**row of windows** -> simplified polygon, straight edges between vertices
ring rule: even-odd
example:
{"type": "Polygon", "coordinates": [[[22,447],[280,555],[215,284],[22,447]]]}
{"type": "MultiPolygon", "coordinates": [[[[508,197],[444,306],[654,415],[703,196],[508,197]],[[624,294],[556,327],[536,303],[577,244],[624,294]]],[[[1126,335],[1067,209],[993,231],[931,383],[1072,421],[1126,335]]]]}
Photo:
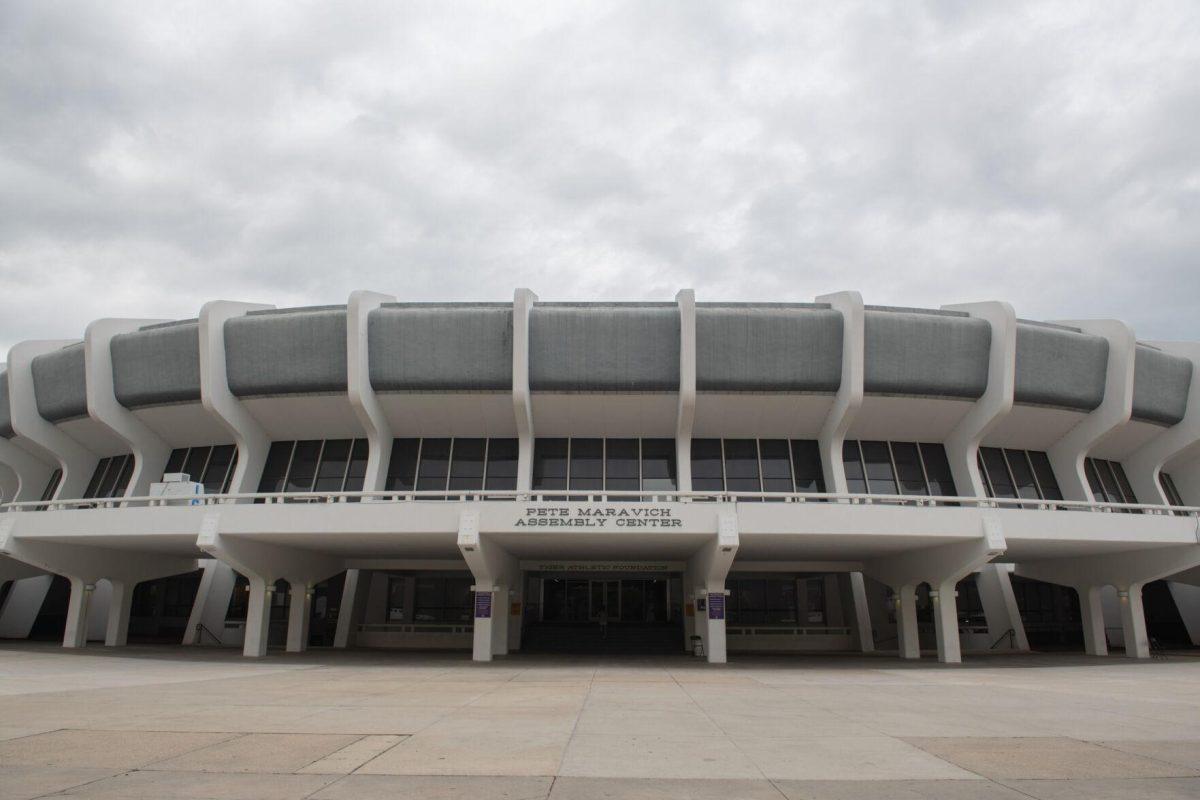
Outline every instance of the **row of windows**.
{"type": "Polygon", "coordinates": [[[94,471],[92,477],[83,495],[84,499],[99,499],[120,497],[124,495],[134,468],[134,455],[127,454],[100,459],[94,471]]]}
{"type": "Polygon", "coordinates": [[[843,461],[849,494],[952,496],[957,494],[950,467],[943,445],[935,443],[924,443],[845,440],[843,447],[843,461]]]}
{"type": "Polygon", "coordinates": [[[1096,501],[1112,503],[1139,503],[1120,463],[1101,459],[1087,458],[1085,462],[1085,473],[1096,501]]]}
{"type": "Polygon", "coordinates": [[[361,491],[365,475],[368,452],[367,439],[333,439],[329,440],[280,441],[272,443],[257,491],[265,493],[288,492],[322,492],[361,491]]]}
{"type": "Polygon", "coordinates": [[[981,447],[978,452],[978,464],[987,497],[1053,500],[1062,500],[1063,496],[1053,472],[1048,456],[1045,452],[981,447]]]}
{"type": "Polygon", "coordinates": [[[468,623],[472,622],[473,606],[472,578],[468,577],[413,577],[390,575],[388,582],[388,599],[387,618],[389,622],[408,621],[419,623],[468,623]],[[406,593],[409,580],[414,582],[412,600],[413,606],[410,620],[406,616],[406,593]]]}
{"type": "Polygon", "coordinates": [[[820,493],[826,491],[817,443],[809,440],[763,439],[697,439],[692,442],[691,460],[693,490],[698,491],[820,493]]]}
{"type": "Polygon", "coordinates": [[[675,441],[671,439],[539,438],[535,440],[532,485],[533,490],[560,489],[582,490],[673,491],[677,487],[675,441]]]}
{"type": "Polygon", "coordinates": [[[1171,475],[1165,472],[1160,472],[1159,477],[1160,485],[1169,504],[1173,506],[1184,506],[1185,504],[1177,488],[1171,475]]]}
{"type": "Polygon", "coordinates": [[[512,490],[516,489],[518,456],[518,440],[506,438],[394,438],[384,489],[388,491],[449,491],[512,490]]]}
{"type": "Polygon", "coordinates": [[[731,578],[726,582],[729,593],[727,600],[727,611],[729,624],[781,624],[802,626],[827,624],[824,577],[817,577],[799,580],[791,577],[775,578],[731,578]]]}
{"type": "Polygon", "coordinates": [[[206,494],[228,493],[236,464],[236,449],[234,445],[223,445],[174,449],[170,455],[163,473],[186,473],[191,481],[202,483],[206,494]]]}

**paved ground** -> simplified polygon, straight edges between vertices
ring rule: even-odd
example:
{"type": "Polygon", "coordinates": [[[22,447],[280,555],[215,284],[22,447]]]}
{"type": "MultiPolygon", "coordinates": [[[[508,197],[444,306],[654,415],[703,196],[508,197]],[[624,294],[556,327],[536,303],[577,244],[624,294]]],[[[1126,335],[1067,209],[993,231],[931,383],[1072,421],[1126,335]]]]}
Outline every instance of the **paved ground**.
{"type": "Polygon", "coordinates": [[[687,659],[582,659],[518,656],[479,666],[458,655],[318,652],[248,661],[231,652],[170,647],[92,648],[75,654],[47,644],[0,643],[0,798],[34,798],[58,793],[77,798],[244,798],[256,800],[410,798],[552,798],[558,800],[593,798],[875,798],[897,800],[920,798],[1200,798],[1200,658],[1183,655],[1144,663],[1076,656],[993,656],[955,667],[904,664],[889,657],[786,657],[747,659],[716,668],[687,659]]]}

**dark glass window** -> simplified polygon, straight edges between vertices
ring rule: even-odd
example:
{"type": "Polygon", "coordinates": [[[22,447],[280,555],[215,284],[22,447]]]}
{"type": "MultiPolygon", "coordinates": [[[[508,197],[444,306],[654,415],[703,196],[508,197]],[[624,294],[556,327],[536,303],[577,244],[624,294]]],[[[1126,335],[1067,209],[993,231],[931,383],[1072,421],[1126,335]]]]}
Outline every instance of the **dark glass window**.
{"type": "Polygon", "coordinates": [[[1136,496],[1124,470],[1122,465],[1118,462],[1109,462],[1121,493],[1126,503],[1134,504],[1138,503],[1136,496]]]}
{"type": "Polygon", "coordinates": [[[1028,453],[1043,500],[1062,500],[1063,496],[1059,487],[1047,454],[1039,451],[1032,451],[1028,453]]]}
{"type": "Polygon", "coordinates": [[[182,472],[185,464],[188,453],[188,448],[179,448],[173,450],[164,469],[164,474],[182,472]]]}
{"type": "Polygon", "coordinates": [[[986,464],[984,462],[982,448],[977,451],[977,465],[981,478],[983,484],[986,497],[991,498],[996,496],[992,487],[986,464]]]}
{"type": "Polygon", "coordinates": [[[570,459],[569,488],[573,490],[580,489],[602,489],[604,477],[603,468],[604,439],[595,438],[572,438],[570,442],[570,459]]]}
{"type": "Polygon", "coordinates": [[[202,482],[205,468],[210,452],[210,448],[204,447],[193,447],[189,451],[182,471],[189,476],[189,480],[193,482],[202,482]]]}
{"type": "MultiPolygon", "coordinates": [[[[1186,506],[1170,474],[1160,471],[1159,476],[1159,481],[1165,495],[1169,504],[1173,506],[1186,506]]],[[[42,499],[49,499],[46,496],[42,499]]]]}
{"type": "Polygon", "coordinates": [[[642,473],[642,491],[675,491],[677,486],[675,439],[643,439],[641,443],[642,473]]]}
{"type": "Polygon", "coordinates": [[[762,492],[761,486],[758,455],[757,441],[753,439],[725,439],[724,443],[726,488],[728,492],[762,492]]]}
{"type": "Polygon", "coordinates": [[[288,469],[295,443],[290,441],[272,442],[260,480],[258,492],[263,493],[276,493],[284,490],[288,469]]]}
{"type": "Polygon", "coordinates": [[[232,476],[232,470],[236,453],[234,445],[223,445],[212,447],[203,478],[205,493],[210,494],[225,493],[232,476]]]}
{"type": "Polygon", "coordinates": [[[929,493],[917,445],[913,443],[901,442],[893,442],[891,446],[896,471],[901,493],[907,495],[925,495],[929,493]]]}
{"type": "Polygon", "coordinates": [[[1119,503],[1125,502],[1125,499],[1113,471],[1111,462],[1096,459],[1095,463],[1096,471],[1106,494],[1110,502],[1119,503]]]}
{"type": "Polygon", "coordinates": [[[133,471],[135,464],[135,459],[133,455],[126,455],[120,468],[116,482],[111,492],[108,497],[121,497],[125,496],[133,471]]]}
{"type": "Polygon", "coordinates": [[[568,438],[537,438],[535,442],[532,481],[532,488],[536,490],[543,489],[565,489],[567,485],[568,449],[568,438]]]}
{"type": "Polygon", "coordinates": [[[720,492],[724,490],[724,477],[722,457],[722,443],[720,439],[694,439],[691,445],[692,477],[693,490],[700,492],[720,492]]]}
{"type": "Polygon", "coordinates": [[[936,443],[921,443],[919,447],[929,485],[929,493],[933,496],[953,497],[958,494],[944,446],[936,443]]]}
{"type": "Polygon", "coordinates": [[[490,439],[488,443],[486,481],[485,488],[491,490],[515,490],[517,485],[519,449],[518,439],[490,439]]]}
{"type": "Polygon", "coordinates": [[[51,474],[48,480],[41,497],[42,502],[52,500],[61,482],[62,476],[62,469],[55,469],[51,474]]]}
{"type": "Polygon", "coordinates": [[[853,440],[845,440],[843,444],[843,462],[848,492],[852,494],[867,494],[868,490],[858,442],[853,440]]]}
{"type": "Polygon", "coordinates": [[[1097,502],[1116,502],[1116,499],[1110,499],[1098,473],[1094,459],[1085,459],[1085,474],[1089,483],[1089,486],[1097,502]]]}
{"type": "Polygon", "coordinates": [[[352,444],[351,440],[347,439],[325,440],[313,487],[313,491],[330,492],[342,491],[344,485],[346,469],[352,444]]]}
{"type": "Polygon", "coordinates": [[[417,464],[421,440],[416,438],[395,438],[393,442],[385,485],[385,491],[411,491],[415,489],[417,464]]]}
{"type": "Polygon", "coordinates": [[[762,624],[795,625],[798,621],[798,610],[795,578],[736,578],[728,581],[730,593],[728,613],[730,622],[736,624],[762,624]]]}
{"type": "Polygon", "coordinates": [[[806,493],[822,493],[826,492],[819,447],[817,441],[807,440],[791,440],[791,448],[795,486],[797,492],[806,493]]]}
{"type": "MultiPolygon", "coordinates": [[[[344,490],[354,492],[363,490],[369,453],[369,446],[366,439],[357,439],[353,442],[344,485],[344,490]]],[[[350,498],[352,502],[358,498],[350,498]]]]}
{"type": "Polygon", "coordinates": [[[448,438],[427,438],[422,440],[417,482],[417,491],[446,491],[452,440],[448,438]]]}
{"type": "Polygon", "coordinates": [[[101,458],[97,465],[82,498],[89,499],[98,497],[112,458],[101,458]]]}
{"type": "Polygon", "coordinates": [[[1019,450],[1005,449],[1004,453],[1013,479],[1018,497],[1024,499],[1039,499],[1039,494],[1033,472],[1024,451],[1019,450]]]}
{"type": "Polygon", "coordinates": [[[419,623],[459,623],[470,622],[472,617],[472,594],[470,588],[472,581],[468,578],[422,577],[415,579],[413,621],[419,623]]]}
{"type": "Polygon", "coordinates": [[[640,490],[640,454],[639,439],[608,439],[605,443],[605,464],[604,487],[606,491],[623,490],[640,490]]]}
{"type": "Polygon", "coordinates": [[[866,468],[868,483],[871,494],[890,495],[898,494],[896,482],[887,442],[877,441],[863,441],[861,444],[866,468]]]}
{"type": "Polygon", "coordinates": [[[486,448],[487,440],[482,438],[454,438],[453,443],[453,455],[450,468],[449,490],[466,491],[481,490],[483,486],[486,448]]]}
{"type": "Polygon", "coordinates": [[[990,481],[994,497],[1001,498],[1016,498],[1016,491],[1002,451],[998,448],[986,447],[979,450],[990,481]]]}
{"type": "Polygon", "coordinates": [[[104,478],[99,487],[96,497],[101,498],[110,498],[114,496],[119,480],[121,472],[124,468],[127,456],[119,456],[110,458],[104,478]]]}
{"type": "Polygon", "coordinates": [[[777,439],[764,439],[759,442],[762,476],[762,491],[767,492],[791,493],[795,490],[791,468],[791,459],[787,440],[777,439]]]}
{"type": "Polygon", "coordinates": [[[285,484],[287,492],[307,492],[312,490],[323,443],[321,440],[304,440],[297,442],[293,453],[292,460],[285,484]]]}

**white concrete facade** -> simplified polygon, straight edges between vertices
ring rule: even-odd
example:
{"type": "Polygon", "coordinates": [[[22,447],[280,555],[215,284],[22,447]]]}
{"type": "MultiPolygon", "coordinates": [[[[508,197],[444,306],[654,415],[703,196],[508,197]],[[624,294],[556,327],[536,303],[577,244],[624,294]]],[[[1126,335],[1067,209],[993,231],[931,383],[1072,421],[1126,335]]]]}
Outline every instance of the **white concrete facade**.
{"type": "MultiPolygon", "coordinates": [[[[103,608],[105,643],[125,643],[135,586],[144,581],[201,570],[182,641],[191,645],[223,640],[226,610],[245,599],[243,653],[261,657],[271,642],[272,611],[286,605],[286,649],[306,649],[319,586],[339,576],[334,647],[409,635],[408,641],[462,642],[482,662],[521,649],[532,607],[544,613],[545,598],[529,597],[530,562],[556,562],[592,580],[615,563],[630,574],[659,569],[682,588],[670,621],[678,627],[678,644],[720,664],[742,649],[893,650],[904,659],[922,656],[919,614],[928,611],[938,660],[958,663],[966,640],[958,590],[971,580],[985,621],[977,637],[992,647],[1031,649],[1012,576],[1068,587],[1077,592],[1086,652],[1100,655],[1109,649],[1100,591],[1111,586],[1120,601],[1118,627],[1128,655],[1145,658],[1151,649],[1141,600],[1146,583],[1169,579],[1183,623],[1200,631],[1192,586],[1200,583],[1200,346],[1184,343],[1138,344],[1128,325],[1108,320],[1044,326],[1106,352],[1096,401],[1034,402],[1019,336],[1030,329],[1006,302],[982,302],[927,310],[866,307],[858,292],[838,292],[799,306],[700,304],[688,289],[666,304],[542,304],[529,289],[517,289],[512,304],[449,304],[447,314],[506,315],[507,387],[451,373],[455,358],[433,359],[421,325],[437,325],[442,306],[398,303],[391,295],[355,291],[343,309],[287,310],[221,300],[204,304],[195,323],[195,398],[134,402],[113,349],[114,336],[150,336],[162,326],[151,320],[99,320],[84,337],[85,417],[47,418],[46,386],[75,386],[36,379],[31,364],[71,342],[21,342],[7,356],[10,434],[0,439],[5,504],[0,523],[0,581],[14,581],[0,612],[0,635],[27,636],[53,573],[71,582],[64,646],[83,647],[101,581],[112,598],[103,608]],[[673,489],[538,488],[537,441],[575,436],[627,440],[673,439],[673,489]],[[818,450],[824,491],[696,490],[694,443],[700,440],[811,441],[818,450]],[[512,438],[518,444],[513,488],[387,488],[400,470],[389,462],[396,437],[512,438]],[[344,312],[344,342],[322,333],[330,354],[312,365],[260,364],[268,390],[243,390],[231,365],[243,345],[228,325],[249,315],[281,325],[344,312]],[[880,354],[880,323],[913,325],[913,342],[930,345],[926,328],[978,340],[978,389],[939,388],[935,379],[898,390],[880,354]],[[956,491],[953,496],[855,491],[844,451],[860,439],[943,447],[956,491]],[[359,490],[295,489],[257,493],[274,441],[363,440],[368,452],[359,490]],[[845,577],[824,581],[819,621],[747,622],[730,587],[750,576],[845,577]],[[175,449],[235,445],[229,491],[183,503],[147,497],[175,449]],[[1065,499],[993,496],[979,462],[981,447],[1046,452],[1065,499]],[[414,581],[432,573],[470,575],[472,620],[427,624],[413,618],[414,581]],[[1139,504],[1098,500],[1084,468],[1089,457],[1122,464],[1139,504]],[[101,458],[126,453],[133,457],[133,473],[120,497],[87,496],[89,476],[101,458]],[[841,351],[806,350],[800,324],[836,318],[828,328],[841,351]],[[645,323],[677,330],[676,341],[621,340],[624,330],[645,323]],[[738,375],[769,357],[786,374],[775,388],[738,375]],[[753,330],[745,350],[722,350],[711,331],[753,330]],[[587,346],[560,358],[549,330],[578,336],[587,346]],[[809,391],[800,385],[826,361],[837,381],[809,391]],[[1161,474],[1170,473],[1186,504],[1167,509],[1161,474]],[[1156,404],[1138,379],[1184,393],[1156,404]],[[585,371],[568,379],[546,372],[556,357],[585,371]],[[1162,373],[1134,370],[1138,353],[1152,351],[1162,373]],[[64,476],[51,500],[37,499],[54,469],[64,476]],[[626,322],[592,329],[589,315],[611,315],[626,322]],[[892,593],[889,608],[870,602],[880,583],[892,593]],[[376,326],[381,313],[401,320],[396,330],[376,326]],[[289,586],[286,604],[274,596],[280,580],[289,586]],[[397,609],[370,623],[383,601],[397,609]],[[409,584],[388,583],[387,575],[409,575],[409,584]]],[[[483,338],[457,343],[462,363],[489,343],[483,338]]],[[[1070,356],[1050,348],[1047,363],[1070,356]]]]}

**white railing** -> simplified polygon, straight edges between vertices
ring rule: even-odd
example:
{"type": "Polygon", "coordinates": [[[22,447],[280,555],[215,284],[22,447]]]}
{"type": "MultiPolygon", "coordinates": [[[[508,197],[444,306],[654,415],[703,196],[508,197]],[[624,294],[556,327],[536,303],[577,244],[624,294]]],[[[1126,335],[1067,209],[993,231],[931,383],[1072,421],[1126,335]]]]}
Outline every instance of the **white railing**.
{"type": "Polygon", "coordinates": [[[626,491],[558,490],[513,491],[509,490],[308,492],[243,493],[166,497],[142,497],[14,502],[0,505],[0,511],[9,512],[176,507],[199,507],[230,504],[296,504],[454,502],[566,502],[611,503],[640,502],[670,503],[723,502],[841,505],[1035,510],[1044,511],[1081,511],[1097,513],[1138,513],[1147,515],[1200,517],[1200,507],[1179,507],[1155,505],[1055,500],[906,495],[885,495],[830,493],[626,491]]]}

